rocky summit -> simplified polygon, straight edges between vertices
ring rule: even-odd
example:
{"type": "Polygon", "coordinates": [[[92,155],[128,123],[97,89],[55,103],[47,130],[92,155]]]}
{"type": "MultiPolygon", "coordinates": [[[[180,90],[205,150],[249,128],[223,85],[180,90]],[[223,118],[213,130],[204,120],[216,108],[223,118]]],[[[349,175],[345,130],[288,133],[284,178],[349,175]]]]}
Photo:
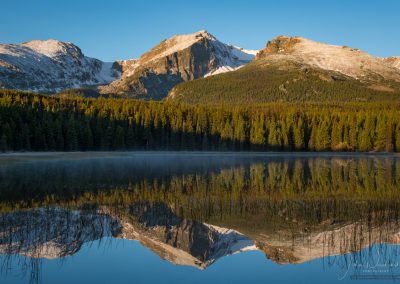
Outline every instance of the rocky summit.
{"type": "Polygon", "coordinates": [[[335,71],[347,76],[363,81],[377,82],[383,80],[392,80],[400,82],[400,59],[395,57],[388,58],[384,59],[376,57],[358,49],[345,46],[339,46],[322,43],[299,37],[280,36],[268,42],[265,48],[257,54],[256,60],[261,60],[278,61],[289,60],[325,70],[335,71]]]}
{"type": "Polygon", "coordinates": [[[143,54],[135,63],[130,65],[123,73],[122,77],[108,85],[100,88],[101,93],[125,94],[130,97],[150,99],[163,99],[173,87],[179,83],[230,71],[234,70],[251,61],[256,53],[256,51],[250,51],[230,45],[221,42],[208,32],[203,30],[192,34],[176,35],[168,39],[163,41],[149,51],[143,54]]]}

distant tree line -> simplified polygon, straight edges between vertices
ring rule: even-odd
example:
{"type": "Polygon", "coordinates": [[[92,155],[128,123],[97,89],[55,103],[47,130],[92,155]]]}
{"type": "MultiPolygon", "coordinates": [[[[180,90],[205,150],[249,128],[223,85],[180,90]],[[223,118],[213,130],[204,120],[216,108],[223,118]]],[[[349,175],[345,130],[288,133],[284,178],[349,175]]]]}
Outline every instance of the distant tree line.
{"type": "Polygon", "coordinates": [[[77,151],[100,150],[207,150],[230,151],[234,150],[275,151],[400,151],[400,109],[398,104],[378,103],[310,104],[271,103],[258,106],[233,107],[197,105],[188,105],[171,102],[150,102],[122,99],[103,98],[95,99],[76,97],[55,97],[12,91],[0,91],[0,151],[77,151]]]}

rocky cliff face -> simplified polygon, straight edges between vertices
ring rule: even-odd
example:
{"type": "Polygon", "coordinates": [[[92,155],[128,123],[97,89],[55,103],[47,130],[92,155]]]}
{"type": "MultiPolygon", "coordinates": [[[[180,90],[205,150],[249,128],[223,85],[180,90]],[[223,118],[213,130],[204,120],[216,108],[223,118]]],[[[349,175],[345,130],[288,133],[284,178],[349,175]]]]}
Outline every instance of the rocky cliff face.
{"type": "Polygon", "coordinates": [[[163,99],[173,87],[179,83],[184,81],[188,81],[236,69],[251,61],[256,52],[254,51],[249,51],[233,46],[222,43],[206,31],[201,31],[193,34],[183,35],[177,35],[163,41],[148,52],[144,54],[135,62],[125,69],[121,78],[108,85],[100,88],[101,93],[107,93],[124,94],[131,97],[150,99],[163,99]]]}
{"type": "Polygon", "coordinates": [[[106,84],[118,78],[120,74],[116,65],[85,56],[78,47],[71,43],[63,42],[55,40],[37,40],[19,44],[0,44],[0,88],[4,88],[44,92],[55,92],[69,88],[76,88],[91,85],[106,84]]]}

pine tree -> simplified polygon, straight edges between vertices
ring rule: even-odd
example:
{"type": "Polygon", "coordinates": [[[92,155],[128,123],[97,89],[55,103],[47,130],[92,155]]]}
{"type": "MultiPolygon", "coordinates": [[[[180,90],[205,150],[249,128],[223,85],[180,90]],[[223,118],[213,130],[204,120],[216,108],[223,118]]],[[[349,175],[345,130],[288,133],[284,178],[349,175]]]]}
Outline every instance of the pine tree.
{"type": "Polygon", "coordinates": [[[362,151],[371,151],[373,148],[373,140],[375,136],[375,123],[373,118],[366,118],[366,119],[364,123],[364,127],[361,129],[359,137],[359,141],[358,143],[359,147],[358,149],[362,151]]]}
{"type": "Polygon", "coordinates": [[[45,130],[45,137],[46,143],[48,150],[52,150],[52,151],[56,149],[56,144],[54,136],[54,132],[52,122],[50,119],[46,122],[44,132],[45,130]]]}
{"type": "Polygon", "coordinates": [[[56,121],[56,123],[55,128],[57,132],[56,135],[56,150],[59,151],[64,151],[65,147],[64,141],[64,137],[61,124],[59,121],[56,121]]]}
{"type": "Polygon", "coordinates": [[[21,134],[22,140],[22,149],[29,151],[31,150],[30,136],[29,129],[27,124],[24,124],[22,130],[22,136],[21,134]]]}
{"type": "Polygon", "coordinates": [[[93,149],[93,136],[92,131],[90,125],[88,121],[86,121],[84,128],[83,126],[82,135],[81,148],[84,150],[89,150],[93,149]]]}
{"type": "Polygon", "coordinates": [[[135,138],[134,131],[132,126],[129,126],[127,130],[126,137],[126,144],[127,148],[131,150],[135,148],[136,143],[135,142],[136,139],[135,138]]]}
{"type": "Polygon", "coordinates": [[[6,135],[4,134],[1,135],[0,144],[0,151],[4,152],[3,153],[7,151],[8,150],[7,139],[6,135]]]}
{"type": "Polygon", "coordinates": [[[376,127],[375,136],[373,140],[374,148],[377,151],[384,151],[386,148],[386,138],[388,129],[387,128],[387,122],[386,118],[381,115],[377,120],[376,127]]]}
{"type": "Polygon", "coordinates": [[[297,122],[294,126],[293,130],[294,144],[296,150],[303,150],[305,147],[305,137],[303,121],[302,117],[299,117],[298,121],[297,122]]]}
{"type": "Polygon", "coordinates": [[[250,135],[250,143],[253,147],[254,150],[260,149],[264,146],[266,142],[265,135],[265,130],[264,121],[265,119],[263,115],[256,117],[252,123],[251,122],[250,135]]]}
{"type": "Polygon", "coordinates": [[[246,127],[245,122],[242,116],[241,117],[240,113],[236,119],[236,123],[234,125],[234,140],[238,149],[243,150],[244,145],[246,140],[246,127]]]}
{"type": "Polygon", "coordinates": [[[112,124],[110,124],[107,128],[105,132],[104,138],[103,139],[102,148],[105,150],[112,150],[114,145],[113,146],[114,136],[114,128],[112,124]]]}
{"type": "Polygon", "coordinates": [[[359,131],[359,124],[357,120],[355,119],[350,119],[349,122],[349,130],[348,143],[353,151],[359,149],[359,145],[358,143],[359,137],[358,139],[359,131]]]}
{"type": "Polygon", "coordinates": [[[311,132],[310,137],[308,144],[308,149],[312,151],[315,151],[317,149],[317,145],[318,141],[317,142],[318,136],[318,126],[316,125],[316,121],[313,121],[311,128],[311,132]]]}
{"type": "Polygon", "coordinates": [[[387,123],[386,127],[387,131],[386,134],[386,138],[385,151],[390,152],[394,151],[395,143],[395,126],[393,122],[394,121],[389,120],[387,123]]]}
{"type": "Polygon", "coordinates": [[[334,119],[332,123],[331,143],[331,148],[334,149],[338,149],[339,145],[343,142],[342,130],[342,126],[338,120],[339,119],[334,119]]]}
{"type": "Polygon", "coordinates": [[[395,150],[396,152],[400,152],[400,124],[398,124],[396,128],[395,143],[395,150]]]}
{"type": "Polygon", "coordinates": [[[317,151],[324,151],[329,149],[331,144],[330,133],[330,127],[329,123],[325,120],[323,120],[323,122],[319,124],[317,132],[316,143],[316,147],[315,147],[317,151]]]}
{"type": "Polygon", "coordinates": [[[274,119],[269,123],[269,128],[268,143],[272,149],[276,149],[275,150],[280,148],[282,143],[281,140],[281,135],[279,126],[277,124],[274,119]]]}
{"type": "Polygon", "coordinates": [[[45,136],[42,130],[42,129],[41,125],[37,125],[39,126],[36,126],[34,134],[34,149],[37,151],[45,151],[47,150],[47,146],[45,136]]]}
{"type": "Polygon", "coordinates": [[[71,116],[68,123],[66,131],[65,143],[65,147],[67,151],[77,151],[78,149],[78,139],[76,130],[75,125],[75,121],[73,117],[74,116],[71,116]]]}
{"type": "Polygon", "coordinates": [[[125,135],[124,130],[121,126],[117,126],[115,133],[115,143],[114,141],[115,148],[121,150],[126,148],[125,143],[125,135]]]}

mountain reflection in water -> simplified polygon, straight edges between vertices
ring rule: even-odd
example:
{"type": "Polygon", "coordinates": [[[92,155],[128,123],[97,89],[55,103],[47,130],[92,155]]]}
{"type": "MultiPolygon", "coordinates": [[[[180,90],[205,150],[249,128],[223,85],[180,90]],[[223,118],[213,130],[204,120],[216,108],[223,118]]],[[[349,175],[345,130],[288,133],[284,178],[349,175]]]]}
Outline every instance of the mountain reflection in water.
{"type": "MultiPolygon", "coordinates": [[[[105,155],[98,153],[88,157],[60,154],[37,156],[8,155],[6,162],[0,163],[0,252],[3,256],[2,274],[16,268],[10,258],[20,254],[29,263],[28,269],[34,279],[39,273],[41,265],[33,265],[37,260],[62,258],[76,254],[85,244],[106,238],[136,240],[163,259],[174,264],[205,269],[222,257],[247,251],[258,251],[274,262],[280,264],[300,264],[325,257],[329,263],[338,265],[344,271],[361,263],[373,263],[378,246],[400,243],[399,211],[400,198],[400,160],[397,156],[333,155],[316,156],[303,154],[265,155],[206,154],[130,153],[105,155]]],[[[396,264],[399,256],[393,250],[379,251],[380,262],[396,264]]],[[[27,262],[20,262],[25,270],[27,262]]]]}

